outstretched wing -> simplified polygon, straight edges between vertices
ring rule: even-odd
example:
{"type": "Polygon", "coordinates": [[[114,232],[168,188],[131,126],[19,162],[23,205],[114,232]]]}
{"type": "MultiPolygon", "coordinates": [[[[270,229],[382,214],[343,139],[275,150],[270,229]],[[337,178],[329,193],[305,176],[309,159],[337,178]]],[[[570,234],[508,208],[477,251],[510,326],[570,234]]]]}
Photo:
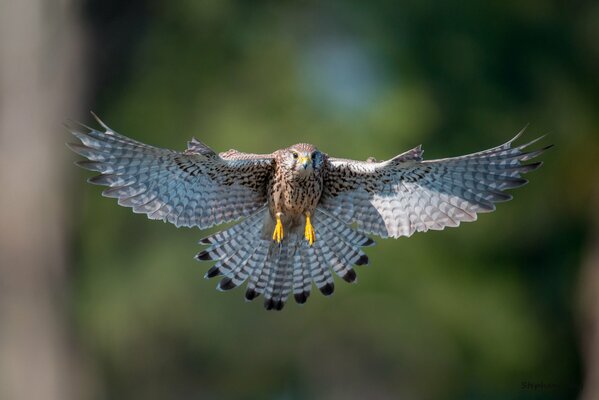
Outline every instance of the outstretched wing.
{"type": "Polygon", "coordinates": [[[475,221],[478,213],[495,211],[495,203],[510,200],[513,196],[503,191],[524,185],[527,181],[520,176],[541,166],[541,162],[522,164],[538,155],[551,146],[535,151],[524,151],[527,147],[538,140],[513,148],[512,143],[520,136],[522,131],[515,138],[504,144],[491,149],[459,157],[427,161],[423,161],[421,147],[415,148],[384,162],[364,162],[330,158],[331,167],[326,180],[320,208],[350,223],[355,222],[360,231],[386,237],[410,236],[415,232],[423,232],[431,229],[440,230],[447,226],[458,226],[461,221],[475,221]]]}
{"type": "Polygon", "coordinates": [[[266,182],[272,170],[272,158],[268,155],[255,155],[229,151],[220,156],[211,149],[194,138],[188,144],[188,150],[181,152],[150,146],[118,134],[98,120],[105,130],[101,131],[83,126],[69,128],[71,132],[82,143],[68,144],[71,150],[89,159],[75,163],[84,168],[102,173],[87,180],[94,184],[110,186],[101,193],[107,197],[117,198],[120,205],[132,208],[134,212],[147,214],[150,219],[159,219],[181,226],[206,228],[250,215],[266,203],[266,182]]]}

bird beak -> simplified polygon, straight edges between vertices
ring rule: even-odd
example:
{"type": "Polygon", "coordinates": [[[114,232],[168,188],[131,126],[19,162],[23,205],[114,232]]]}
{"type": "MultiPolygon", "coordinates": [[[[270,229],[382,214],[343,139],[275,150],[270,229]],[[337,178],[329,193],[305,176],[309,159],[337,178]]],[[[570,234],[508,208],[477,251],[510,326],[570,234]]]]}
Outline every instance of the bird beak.
{"type": "Polygon", "coordinates": [[[310,156],[303,156],[302,158],[301,156],[299,160],[305,170],[311,162],[311,160],[310,156]]]}

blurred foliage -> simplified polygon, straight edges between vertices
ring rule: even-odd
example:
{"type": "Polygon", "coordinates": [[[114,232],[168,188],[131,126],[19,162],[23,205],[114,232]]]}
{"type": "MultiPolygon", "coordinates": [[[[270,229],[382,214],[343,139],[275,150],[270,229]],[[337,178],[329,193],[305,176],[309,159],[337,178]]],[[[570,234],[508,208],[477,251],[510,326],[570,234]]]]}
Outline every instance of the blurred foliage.
{"type": "Polygon", "coordinates": [[[195,398],[338,398],[493,399],[574,398],[581,385],[580,356],[576,341],[576,280],[587,229],[588,199],[596,177],[599,148],[598,122],[599,6],[594,2],[524,1],[280,2],[190,1],[87,1],[83,11],[92,45],[89,55],[92,107],[115,130],[153,145],[181,149],[192,135],[220,151],[233,147],[244,151],[267,152],[304,140],[335,156],[385,159],[422,143],[429,159],[461,154],[501,144],[530,122],[524,141],[545,133],[557,147],[544,155],[545,167],[529,176],[531,184],[514,192],[515,199],[471,225],[397,240],[381,240],[369,251],[371,267],[360,267],[358,286],[338,282],[335,295],[329,299],[315,293],[304,308],[290,302],[281,313],[265,312],[260,301],[244,303],[241,290],[221,294],[202,276],[209,266],[193,261],[202,232],[150,221],[100,196],[99,188],[74,182],[73,206],[76,214],[73,281],[76,321],[81,343],[97,373],[98,398],[121,399],[195,398]],[[561,389],[541,393],[521,390],[522,381],[556,383],[561,389]]]}

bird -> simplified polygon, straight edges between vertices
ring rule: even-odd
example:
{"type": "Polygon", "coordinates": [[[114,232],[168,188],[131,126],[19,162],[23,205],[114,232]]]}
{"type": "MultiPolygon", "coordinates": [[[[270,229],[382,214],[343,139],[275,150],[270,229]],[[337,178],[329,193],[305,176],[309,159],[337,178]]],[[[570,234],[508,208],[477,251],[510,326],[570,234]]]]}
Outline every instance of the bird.
{"type": "Polygon", "coordinates": [[[230,222],[238,223],[200,239],[199,244],[208,246],[195,255],[196,260],[216,262],[205,273],[206,278],[219,278],[217,290],[227,291],[246,284],[245,299],[250,302],[262,294],[266,310],[281,310],[291,295],[298,304],[305,304],[314,286],[326,297],[334,293],[334,274],[350,284],[358,282],[354,266],[369,265],[369,260],[363,249],[375,244],[371,236],[386,238],[410,237],[413,233],[459,226],[461,222],[475,221],[478,214],[494,211],[497,203],[513,199],[505,190],[519,187],[529,182],[521,176],[540,167],[541,161],[528,162],[552,146],[529,150],[541,137],[522,145],[513,145],[525,129],[503,145],[462,156],[425,161],[420,145],[383,162],[369,156],[365,161],[331,157],[311,144],[301,143],[266,154],[245,153],[233,149],[218,153],[194,137],[182,152],[151,146],[117,133],[92,113],[102,129],[96,129],[76,122],[66,126],[78,141],[66,145],[85,160],[76,161],[76,165],[100,174],[88,179],[89,183],[106,186],[103,196],[117,199],[119,205],[132,208],[133,213],[146,214],[150,219],[167,221],[178,227],[195,227],[203,229],[230,222]]]}

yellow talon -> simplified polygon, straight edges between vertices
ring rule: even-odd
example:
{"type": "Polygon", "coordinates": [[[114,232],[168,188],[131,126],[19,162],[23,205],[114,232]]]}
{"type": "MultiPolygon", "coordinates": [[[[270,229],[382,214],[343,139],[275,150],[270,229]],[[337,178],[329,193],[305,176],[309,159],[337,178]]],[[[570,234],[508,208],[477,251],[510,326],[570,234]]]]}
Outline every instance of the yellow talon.
{"type": "Polygon", "coordinates": [[[277,213],[276,216],[276,225],[272,236],[272,240],[278,242],[276,243],[280,243],[283,239],[284,235],[283,227],[280,216],[281,216],[281,213],[277,213]]]}
{"type": "Polygon", "coordinates": [[[315,237],[315,232],[311,223],[310,218],[310,213],[306,211],[306,215],[305,236],[306,240],[308,241],[310,246],[312,246],[316,238],[315,237]]]}

